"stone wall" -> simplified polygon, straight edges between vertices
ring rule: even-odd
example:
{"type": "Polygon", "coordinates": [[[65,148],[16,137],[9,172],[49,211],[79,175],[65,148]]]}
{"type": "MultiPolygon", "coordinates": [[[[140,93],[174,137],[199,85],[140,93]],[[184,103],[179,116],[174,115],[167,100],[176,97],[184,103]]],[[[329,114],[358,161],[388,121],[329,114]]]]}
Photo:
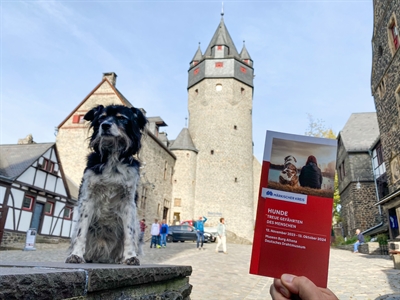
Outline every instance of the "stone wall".
{"type": "Polygon", "coordinates": [[[183,300],[189,300],[192,287],[189,283],[189,277],[192,272],[191,266],[173,266],[153,265],[136,267],[123,265],[91,264],[39,263],[28,263],[3,263],[0,267],[0,299],[102,299],[106,300],[121,299],[143,299],[154,300],[158,299],[183,300]]]}
{"type": "Polygon", "coordinates": [[[252,240],[254,221],[254,201],[252,131],[252,88],[234,79],[212,79],[208,78],[191,87],[188,93],[188,106],[190,117],[189,130],[195,146],[199,151],[197,155],[197,162],[195,196],[195,216],[205,215],[210,220],[206,222],[212,226],[216,226],[220,217],[225,217],[228,230],[233,232],[240,237],[252,240]],[[221,85],[221,90],[217,90],[217,86],[221,85]]]}
{"type": "Polygon", "coordinates": [[[174,213],[179,214],[180,221],[190,220],[193,219],[198,219],[194,212],[195,204],[195,195],[196,173],[196,169],[197,153],[193,151],[183,150],[173,150],[173,152],[177,158],[173,180],[173,191],[174,213]]]}
{"type": "Polygon", "coordinates": [[[347,186],[347,187],[341,194],[341,206],[342,204],[341,214],[343,221],[344,236],[353,237],[357,228],[363,231],[372,227],[373,226],[378,224],[381,220],[378,207],[374,206],[376,202],[375,190],[375,186],[373,182],[363,182],[360,189],[356,189],[356,181],[347,186]]]}
{"type": "MultiPolygon", "coordinates": [[[[173,216],[170,212],[172,207],[172,182],[171,178],[175,163],[175,157],[157,137],[146,130],[147,134],[144,134],[142,142],[142,148],[139,154],[139,159],[143,164],[141,170],[142,175],[141,180],[142,182],[138,189],[138,217],[147,219],[147,224],[151,224],[154,218],[162,219],[164,207],[168,209],[168,214],[167,218],[171,220],[173,216]]],[[[86,164],[86,157],[89,152],[88,145],[88,139],[91,133],[88,122],[80,123],[74,123],[73,119],[75,115],[83,116],[91,109],[99,105],[124,104],[121,99],[119,94],[116,93],[112,85],[106,80],[99,84],[98,87],[81,102],[75,111],[63,123],[59,128],[56,140],[57,148],[63,168],[64,172],[75,184],[79,186],[86,164]]],[[[148,231],[145,236],[149,236],[148,231]]]]}
{"type": "Polygon", "coordinates": [[[372,41],[373,45],[373,65],[371,79],[371,87],[377,113],[380,134],[389,186],[389,192],[392,193],[400,188],[400,123],[399,119],[400,99],[399,91],[400,83],[400,76],[399,72],[400,64],[400,51],[394,49],[389,26],[393,21],[397,24],[397,28],[400,28],[400,3],[397,1],[375,1],[375,10],[374,33],[372,41]]]}
{"type": "MultiPolygon", "coordinates": [[[[141,182],[138,189],[138,214],[140,218],[145,218],[148,225],[152,223],[155,218],[161,220],[163,216],[163,212],[164,208],[168,209],[167,223],[171,223],[173,218],[172,207],[172,178],[175,166],[176,156],[171,152],[152,134],[148,132],[143,139],[143,145],[139,154],[139,158],[142,164],[141,173],[141,182]]],[[[146,236],[150,231],[150,226],[146,230],[146,236]]]]}

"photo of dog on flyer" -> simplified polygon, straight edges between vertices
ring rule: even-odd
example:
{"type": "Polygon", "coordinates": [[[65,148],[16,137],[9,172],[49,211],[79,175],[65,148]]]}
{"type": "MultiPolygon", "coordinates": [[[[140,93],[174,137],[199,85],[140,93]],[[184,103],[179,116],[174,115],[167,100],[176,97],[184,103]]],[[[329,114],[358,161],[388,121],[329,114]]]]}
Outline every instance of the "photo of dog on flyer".
{"type": "Polygon", "coordinates": [[[328,145],[317,145],[295,140],[287,140],[274,138],[272,143],[271,156],[271,163],[268,178],[268,184],[269,188],[279,190],[295,193],[302,194],[312,195],[329,198],[333,196],[335,170],[336,148],[328,145]]]}

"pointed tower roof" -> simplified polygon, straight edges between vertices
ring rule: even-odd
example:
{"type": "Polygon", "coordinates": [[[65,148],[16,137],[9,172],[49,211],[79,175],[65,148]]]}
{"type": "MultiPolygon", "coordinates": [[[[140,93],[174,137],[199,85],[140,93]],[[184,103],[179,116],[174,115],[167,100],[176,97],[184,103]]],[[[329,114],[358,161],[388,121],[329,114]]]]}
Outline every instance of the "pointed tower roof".
{"type": "Polygon", "coordinates": [[[197,50],[192,60],[192,62],[195,61],[200,61],[203,57],[203,55],[200,48],[200,42],[197,50]]]}
{"type": "Polygon", "coordinates": [[[204,54],[206,56],[211,56],[212,54],[212,47],[219,45],[225,45],[230,48],[229,49],[230,51],[229,55],[231,55],[239,57],[239,56],[238,52],[228,31],[224,23],[223,14],[221,14],[221,20],[216,31],[215,32],[213,37],[204,54]]]}
{"type": "Polygon", "coordinates": [[[247,59],[252,60],[246,48],[245,43],[243,40],[243,47],[240,53],[241,60],[242,59],[247,59]]]}
{"type": "Polygon", "coordinates": [[[196,152],[198,152],[194,144],[189,131],[188,128],[183,128],[181,132],[180,132],[178,136],[170,147],[170,151],[177,150],[188,150],[196,152]]]}

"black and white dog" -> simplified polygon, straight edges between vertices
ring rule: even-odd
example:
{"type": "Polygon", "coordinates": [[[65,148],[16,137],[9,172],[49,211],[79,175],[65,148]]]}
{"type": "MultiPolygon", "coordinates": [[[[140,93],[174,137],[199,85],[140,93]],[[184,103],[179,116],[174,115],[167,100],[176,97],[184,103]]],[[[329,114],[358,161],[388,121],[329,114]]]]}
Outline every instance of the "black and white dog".
{"type": "Polygon", "coordinates": [[[296,165],[297,161],[295,157],[291,155],[284,157],[284,162],[283,169],[280,174],[279,179],[279,181],[281,184],[293,186],[298,186],[299,179],[298,178],[297,173],[298,171],[296,165]]]}
{"type": "Polygon", "coordinates": [[[88,155],[87,162],[79,192],[78,207],[79,220],[76,225],[71,241],[70,254],[66,259],[66,263],[82,263],[86,262],[101,263],[124,263],[128,265],[140,265],[136,251],[138,247],[138,223],[135,199],[137,186],[139,181],[139,168],[140,164],[133,156],[141,147],[142,133],[146,124],[147,120],[140,110],[119,105],[112,105],[105,107],[101,105],[87,112],[83,119],[91,122],[90,127],[94,129],[90,141],[90,148],[94,151],[88,155]]]}

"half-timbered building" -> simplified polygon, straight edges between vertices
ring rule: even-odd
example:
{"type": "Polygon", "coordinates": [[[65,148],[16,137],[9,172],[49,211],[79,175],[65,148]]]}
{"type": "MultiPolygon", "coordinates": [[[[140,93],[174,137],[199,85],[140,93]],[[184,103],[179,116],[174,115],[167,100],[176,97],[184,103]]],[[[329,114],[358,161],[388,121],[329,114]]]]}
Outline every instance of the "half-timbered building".
{"type": "Polygon", "coordinates": [[[5,232],[9,234],[23,234],[34,227],[38,234],[45,236],[70,238],[73,220],[73,207],[77,200],[71,197],[71,192],[76,195],[78,191],[68,187],[67,182],[60,165],[55,143],[29,143],[31,144],[0,145],[0,243],[5,232]]]}

